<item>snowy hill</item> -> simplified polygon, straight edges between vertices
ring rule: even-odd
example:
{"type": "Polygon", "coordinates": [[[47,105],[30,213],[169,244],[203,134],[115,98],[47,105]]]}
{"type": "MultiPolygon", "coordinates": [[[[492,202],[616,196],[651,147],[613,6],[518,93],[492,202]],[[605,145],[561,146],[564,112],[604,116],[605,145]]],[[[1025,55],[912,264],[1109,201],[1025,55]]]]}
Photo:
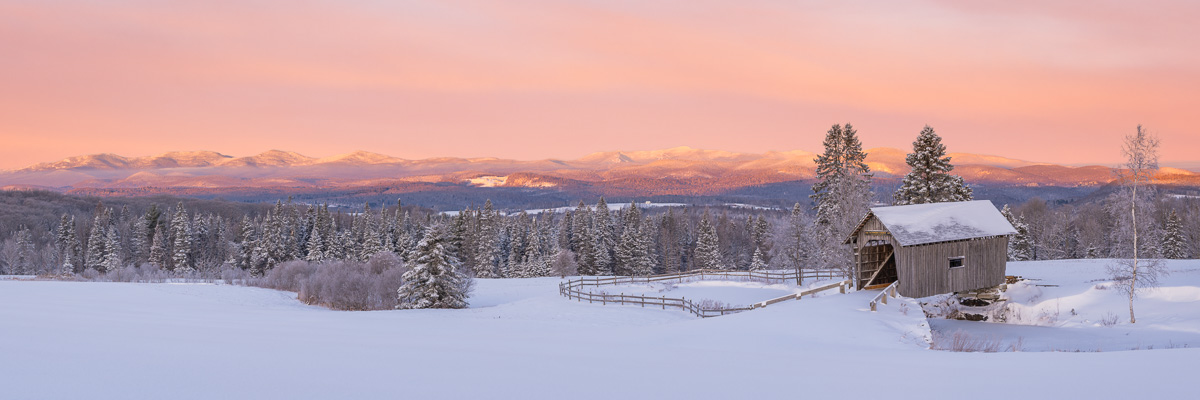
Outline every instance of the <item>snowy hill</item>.
{"type": "MultiPolygon", "coordinates": [[[[784,302],[757,311],[701,320],[680,311],[571,302],[557,295],[557,278],[479,280],[470,309],[344,312],[303,305],[287,292],[222,285],[0,281],[0,398],[358,398],[778,398],[805,397],[840,398],[864,391],[863,374],[869,375],[873,393],[902,398],[918,391],[923,399],[969,395],[974,398],[1102,398],[1177,398],[1191,391],[1192,366],[1200,353],[1195,347],[1147,351],[1086,352],[958,353],[928,349],[926,320],[913,300],[894,302],[874,313],[865,310],[873,291],[784,302]],[[1102,382],[1139,382],[1147,384],[1106,384],[1102,382]]],[[[1156,307],[1144,302],[1146,323],[1139,330],[1194,332],[1200,298],[1174,289],[1156,307]],[[1192,311],[1154,315],[1159,306],[1192,311]]],[[[1022,263],[1015,267],[1022,275],[1074,282],[1088,281],[1104,261],[1078,261],[1085,265],[1022,263]]],[[[1168,286],[1200,288],[1200,261],[1175,263],[1168,286]]]]}

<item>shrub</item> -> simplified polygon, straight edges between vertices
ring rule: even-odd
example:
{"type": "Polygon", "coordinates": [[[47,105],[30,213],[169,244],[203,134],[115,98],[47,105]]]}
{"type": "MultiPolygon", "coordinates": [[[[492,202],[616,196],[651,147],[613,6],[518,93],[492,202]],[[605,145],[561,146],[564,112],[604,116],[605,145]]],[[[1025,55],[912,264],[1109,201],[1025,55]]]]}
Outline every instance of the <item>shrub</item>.
{"type": "MultiPolygon", "coordinates": [[[[957,352],[996,352],[1000,350],[1003,343],[998,337],[989,337],[975,336],[960,330],[958,330],[951,334],[947,334],[938,332],[934,334],[935,348],[957,352]]],[[[1020,344],[1023,347],[1023,338],[1020,344]]]]}
{"type": "Polygon", "coordinates": [[[267,273],[263,278],[256,280],[255,285],[268,288],[296,292],[300,292],[300,285],[302,280],[313,274],[318,265],[304,261],[288,261],[278,265],[267,273]]]}
{"type": "Polygon", "coordinates": [[[307,304],[319,305],[339,310],[378,310],[395,308],[397,301],[397,289],[402,285],[402,276],[405,270],[404,263],[393,255],[382,253],[374,256],[366,263],[343,261],[312,263],[305,261],[290,261],[279,265],[270,271],[262,278],[248,281],[249,285],[296,292],[299,300],[307,304]]]}

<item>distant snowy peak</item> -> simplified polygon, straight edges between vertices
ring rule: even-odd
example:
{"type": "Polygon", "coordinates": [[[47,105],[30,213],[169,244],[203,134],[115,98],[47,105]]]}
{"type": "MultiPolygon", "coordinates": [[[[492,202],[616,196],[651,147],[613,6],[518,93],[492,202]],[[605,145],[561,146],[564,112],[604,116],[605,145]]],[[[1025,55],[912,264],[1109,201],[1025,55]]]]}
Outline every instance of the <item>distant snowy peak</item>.
{"type": "Polygon", "coordinates": [[[384,164],[389,164],[403,162],[406,160],[377,153],[362,151],[357,151],[351,153],[322,158],[315,161],[316,164],[333,163],[339,163],[363,165],[384,164]]]}
{"type": "Polygon", "coordinates": [[[223,167],[280,167],[309,164],[317,159],[297,153],[279,150],[270,150],[254,156],[235,158],[219,164],[223,167]]]}
{"type": "Polygon", "coordinates": [[[18,170],[24,172],[82,169],[104,170],[197,167],[213,166],[232,157],[220,153],[209,151],[193,151],[191,152],[170,152],[154,156],[140,157],[126,157],[108,153],[69,157],[58,162],[42,163],[18,170]]]}

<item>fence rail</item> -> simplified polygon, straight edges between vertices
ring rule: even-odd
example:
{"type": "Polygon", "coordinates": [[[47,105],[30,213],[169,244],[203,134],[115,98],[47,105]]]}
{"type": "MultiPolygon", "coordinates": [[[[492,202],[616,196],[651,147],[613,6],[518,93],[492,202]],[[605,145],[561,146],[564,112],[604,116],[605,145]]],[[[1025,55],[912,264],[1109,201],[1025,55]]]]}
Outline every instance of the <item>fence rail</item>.
{"type": "Polygon", "coordinates": [[[877,311],[877,305],[881,303],[886,305],[889,297],[893,298],[898,297],[897,288],[899,281],[896,281],[886,287],[870,301],[870,307],[871,311],[877,311]]]}
{"type": "Polygon", "coordinates": [[[560,295],[572,300],[585,301],[591,303],[631,305],[659,307],[663,309],[678,308],[702,318],[714,317],[756,309],[788,300],[797,299],[835,288],[840,288],[841,293],[845,293],[845,288],[850,285],[851,280],[844,280],[819,287],[753,304],[749,307],[723,308],[704,307],[686,298],[656,297],[620,294],[596,293],[582,289],[586,286],[596,286],[676,281],[680,282],[696,278],[702,280],[710,278],[720,278],[724,279],[737,278],[786,281],[795,280],[799,282],[807,278],[832,278],[845,277],[838,271],[819,271],[787,272],[703,270],[688,271],[688,272],[640,277],[627,276],[607,277],[582,277],[566,281],[559,284],[560,295]]]}

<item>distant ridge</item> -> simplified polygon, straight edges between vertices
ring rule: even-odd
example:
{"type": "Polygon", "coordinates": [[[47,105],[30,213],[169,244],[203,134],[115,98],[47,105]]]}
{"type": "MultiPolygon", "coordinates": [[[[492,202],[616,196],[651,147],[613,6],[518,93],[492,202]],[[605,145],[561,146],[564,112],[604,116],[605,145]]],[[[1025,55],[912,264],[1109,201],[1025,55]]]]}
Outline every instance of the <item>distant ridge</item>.
{"type": "MultiPolygon", "coordinates": [[[[123,193],[175,193],[235,189],[249,192],[266,188],[277,191],[335,188],[403,187],[407,185],[440,183],[473,187],[506,187],[564,191],[581,190],[602,190],[689,195],[724,193],[757,186],[813,180],[815,153],[800,150],[767,152],[758,154],[699,149],[684,146],[658,150],[596,152],[574,160],[524,160],[444,157],[413,160],[364,151],[319,158],[283,150],[271,150],[251,156],[236,157],[212,151],[170,152],[148,157],[127,157],[108,153],[72,157],[0,173],[0,186],[14,189],[47,188],[63,191],[119,191],[123,193]]],[[[970,153],[950,153],[955,169],[971,185],[1031,187],[1100,187],[1113,180],[1109,166],[1067,166],[970,153]]],[[[893,148],[868,148],[867,164],[880,181],[895,180],[907,173],[906,151],[893,148]]],[[[1175,168],[1162,169],[1164,182],[1200,183],[1199,173],[1175,168]]]]}

